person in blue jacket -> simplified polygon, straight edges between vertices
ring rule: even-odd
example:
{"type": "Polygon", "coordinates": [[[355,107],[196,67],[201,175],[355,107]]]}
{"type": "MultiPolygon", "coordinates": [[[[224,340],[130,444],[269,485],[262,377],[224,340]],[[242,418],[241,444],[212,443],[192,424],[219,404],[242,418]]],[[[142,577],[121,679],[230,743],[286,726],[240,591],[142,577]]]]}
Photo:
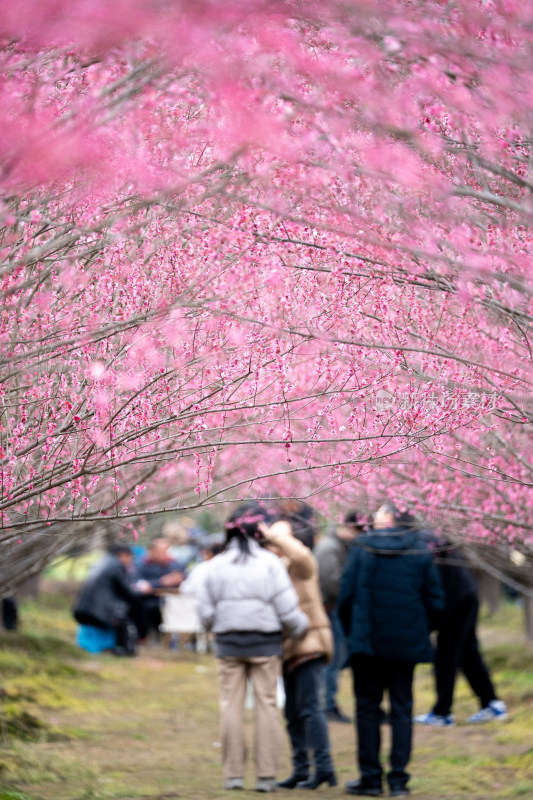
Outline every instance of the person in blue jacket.
{"type": "Polygon", "coordinates": [[[162,621],[161,606],[161,598],[157,591],[177,589],[186,577],[184,567],[172,558],[169,548],[169,542],[165,537],[157,535],[150,542],[147,552],[137,565],[135,572],[135,581],[146,582],[150,585],[151,590],[143,595],[142,603],[147,631],[154,631],[157,635],[162,621]]]}
{"type": "Polygon", "coordinates": [[[399,513],[394,506],[385,503],[375,514],[373,531],[358,538],[352,546],[342,577],[338,601],[339,618],[347,639],[356,703],[356,723],[360,779],[346,783],[347,794],[379,797],[383,792],[380,756],[380,706],[385,689],[389,695],[392,737],[389,769],[387,776],[391,797],[405,796],[409,793],[408,782],[410,776],[406,769],[410,758],[412,738],[413,680],[415,664],[434,660],[429,636],[444,606],[444,597],[438,573],[429,550],[416,534],[398,526],[399,513]]]}

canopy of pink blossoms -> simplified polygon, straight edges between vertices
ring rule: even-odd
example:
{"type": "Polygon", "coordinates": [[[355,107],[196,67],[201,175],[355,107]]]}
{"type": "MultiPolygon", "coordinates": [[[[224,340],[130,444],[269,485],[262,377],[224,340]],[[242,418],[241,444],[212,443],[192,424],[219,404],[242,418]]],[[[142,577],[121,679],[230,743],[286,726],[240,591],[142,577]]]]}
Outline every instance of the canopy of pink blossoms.
{"type": "Polygon", "coordinates": [[[533,9],[527,2],[458,0],[454,2],[202,0],[155,3],[144,0],[21,0],[1,5],[0,266],[4,301],[1,313],[0,509],[5,547],[21,547],[33,531],[62,535],[105,520],[120,520],[125,530],[136,528],[140,515],[268,494],[306,498],[334,520],[349,506],[371,508],[385,496],[419,509],[434,522],[529,548],[531,528],[532,236],[533,9]]]}

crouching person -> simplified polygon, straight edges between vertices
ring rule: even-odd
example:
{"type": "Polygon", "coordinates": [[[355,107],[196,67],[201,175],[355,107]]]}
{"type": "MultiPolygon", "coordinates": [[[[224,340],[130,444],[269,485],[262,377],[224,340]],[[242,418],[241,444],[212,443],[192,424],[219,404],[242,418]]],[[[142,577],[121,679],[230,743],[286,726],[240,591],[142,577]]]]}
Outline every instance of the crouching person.
{"type": "MultiPolygon", "coordinates": [[[[143,589],[148,592],[151,586],[139,583],[136,589],[132,587],[133,551],[128,545],[119,543],[111,546],[105,556],[94,566],[80,592],[73,610],[73,614],[76,620],[82,627],[82,634],[87,638],[88,648],[98,653],[98,646],[91,646],[98,642],[98,633],[101,637],[100,641],[104,641],[107,633],[107,648],[111,645],[117,655],[135,655],[137,638],[146,635],[140,604],[143,589]],[[96,636],[90,636],[91,630],[96,636]]],[[[83,638],[78,639],[81,646],[85,646],[83,638]]]]}

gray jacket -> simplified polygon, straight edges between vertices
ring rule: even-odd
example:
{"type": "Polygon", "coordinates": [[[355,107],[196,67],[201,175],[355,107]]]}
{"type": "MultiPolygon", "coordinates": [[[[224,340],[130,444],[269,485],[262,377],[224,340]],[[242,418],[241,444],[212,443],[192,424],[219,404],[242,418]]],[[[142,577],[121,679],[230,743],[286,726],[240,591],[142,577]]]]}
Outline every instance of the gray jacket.
{"type": "Polygon", "coordinates": [[[334,532],[322,537],[318,542],[313,551],[318,563],[319,573],[319,583],[324,605],[328,611],[335,607],[339,591],[340,583],[351,542],[342,540],[334,532]]]}
{"type": "Polygon", "coordinates": [[[205,628],[219,634],[234,631],[258,631],[262,633],[272,633],[281,631],[288,636],[299,638],[305,634],[309,624],[307,616],[299,608],[297,596],[286,569],[279,557],[261,547],[255,541],[250,540],[250,556],[241,554],[237,541],[231,542],[227,550],[212,559],[201,586],[198,598],[200,619],[205,628]]]}

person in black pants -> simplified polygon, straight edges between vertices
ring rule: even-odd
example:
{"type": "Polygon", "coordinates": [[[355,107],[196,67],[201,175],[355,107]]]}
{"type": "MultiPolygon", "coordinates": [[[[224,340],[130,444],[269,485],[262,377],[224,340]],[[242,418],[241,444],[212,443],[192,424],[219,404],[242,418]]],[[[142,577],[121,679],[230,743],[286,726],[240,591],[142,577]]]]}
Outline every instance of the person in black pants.
{"type": "Polygon", "coordinates": [[[309,629],[301,639],[286,639],[283,650],[283,677],[285,689],[285,714],[291,747],[292,774],[277,784],[282,789],[302,789],[314,791],[324,783],[333,786],[338,785],[332,758],[328,727],[321,696],[324,683],[323,675],[325,664],[331,659],[333,652],[333,640],[328,617],[321,599],[318,576],[318,565],[312,553],[315,531],[312,507],[295,499],[278,501],[280,519],[263,532],[269,547],[279,554],[286,564],[288,572],[297,594],[300,608],[309,617],[309,629]]]}
{"type": "Polygon", "coordinates": [[[185,580],[185,571],[171,556],[169,550],[169,543],[166,538],[158,535],[151,540],[147,554],[136,567],[135,577],[136,581],[140,581],[141,585],[146,582],[150,585],[151,591],[144,594],[141,603],[148,631],[153,631],[158,635],[162,620],[161,607],[161,598],[153,591],[169,589],[176,589],[185,580]]]}
{"type": "Polygon", "coordinates": [[[410,758],[412,737],[412,683],[416,663],[430,661],[433,657],[429,634],[444,606],[444,597],[439,578],[431,553],[415,533],[397,526],[398,511],[388,503],[376,511],[373,532],[357,538],[352,546],[341,581],[338,603],[339,616],[348,641],[356,703],[356,722],[360,779],[346,784],[346,792],[353,795],[378,796],[383,793],[380,757],[380,705],[386,689],[389,695],[392,742],[387,778],[391,797],[406,796],[409,792],[407,766],[410,758]]]}
{"type": "Polygon", "coordinates": [[[13,631],[17,630],[18,624],[18,608],[15,596],[11,596],[2,599],[2,622],[3,626],[6,631],[13,631]]]}
{"type": "Polygon", "coordinates": [[[354,693],[357,699],[358,760],[361,774],[361,780],[347,785],[346,789],[348,793],[374,796],[381,794],[382,770],[379,758],[381,739],[380,725],[382,720],[380,709],[384,691],[388,690],[391,710],[390,721],[392,732],[392,747],[390,757],[390,768],[388,779],[392,796],[401,796],[408,793],[407,784],[409,777],[406,768],[411,756],[412,730],[411,718],[413,701],[412,690],[415,662],[391,658],[386,658],[359,654],[353,656],[351,663],[353,674],[354,693]]]}
{"type": "Polygon", "coordinates": [[[480,723],[507,718],[506,704],[498,698],[486,664],[480,651],[476,633],[479,604],[476,584],[460,553],[449,543],[426,534],[425,538],[432,542],[446,598],[445,610],[438,630],[434,669],[437,699],[433,709],[428,713],[414,717],[417,723],[434,726],[449,726],[454,724],[454,717],[452,713],[454,692],[457,674],[460,669],[480,702],[480,710],[467,720],[472,723],[480,723]]]}

